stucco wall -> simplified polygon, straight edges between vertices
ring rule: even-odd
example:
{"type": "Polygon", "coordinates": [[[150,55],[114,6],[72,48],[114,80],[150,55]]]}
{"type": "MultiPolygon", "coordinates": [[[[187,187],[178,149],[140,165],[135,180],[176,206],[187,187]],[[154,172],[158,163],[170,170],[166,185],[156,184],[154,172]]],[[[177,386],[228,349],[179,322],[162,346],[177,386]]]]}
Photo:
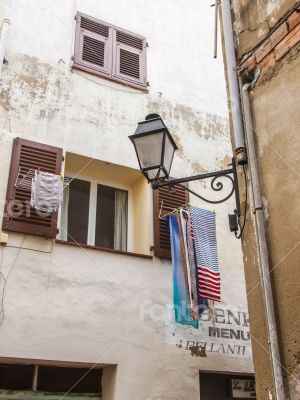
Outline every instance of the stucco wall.
{"type": "MultiPolygon", "coordinates": [[[[298,310],[299,296],[299,226],[298,222],[300,211],[298,196],[300,186],[299,175],[300,168],[299,147],[299,100],[300,70],[299,53],[299,43],[280,60],[271,64],[262,71],[250,95],[253,123],[253,129],[256,145],[264,206],[270,262],[271,276],[274,298],[282,366],[286,389],[286,398],[298,399],[300,395],[299,382],[299,314],[298,310]]],[[[256,241],[253,225],[252,206],[250,202],[243,242],[243,248],[249,308],[258,399],[265,400],[270,394],[274,395],[263,300],[255,245],[256,241]]],[[[267,1],[263,2],[241,1],[233,1],[233,13],[236,36],[237,52],[240,61],[242,55],[259,42],[288,10],[299,2],[291,1],[267,1]]]]}
{"type": "MultiPolygon", "coordinates": [[[[208,1],[157,0],[153,2],[134,0],[129,2],[80,0],[59,2],[47,0],[43,2],[14,0],[9,38],[0,96],[0,145],[1,151],[0,190],[1,202],[4,203],[12,141],[17,136],[62,147],[65,151],[137,169],[137,161],[128,136],[134,132],[137,123],[150,112],[158,112],[166,122],[179,147],[171,174],[179,177],[226,167],[231,157],[222,58],[212,59],[213,27],[213,12],[208,1]],[[145,36],[149,42],[148,64],[149,94],[70,69],[74,35],[74,14],[78,10],[145,36]]],[[[172,275],[170,261],[139,258],[73,247],[27,236],[10,233],[8,245],[1,247],[2,271],[5,277],[9,273],[5,289],[3,318],[0,328],[0,356],[7,357],[93,362],[118,365],[114,398],[118,400],[152,400],[181,398],[187,400],[199,398],[198,370],[252,372],[251,349],[248,341],[246,354],[227,354],[224,350],[207,352],[205,357],[194,356],[187,345],[183,347],[168,341],[168,326],[174,327],[166,318],[154,318],[151,307],[172,304],[172,275]]],[[[227,214],[233,211],[234,204],[233,200],[216,207],[223,299],[221,307],[247,313],[242,257],[240,244],[228,230],[227,214]]],[[[148,224],[146,235],[152,245],[151,190],[143,209],[138,195],[135,213],[148,224]]],[[[208,185],[195,183],[191,187],[211,196],[208,185]]],[[[206,333],[200,330],[199,335],[206,341],[206,333]]],[[[138,183],[132,190],[139,191],[138,183]]]]}
{"type": "Polygon", "coordinates": [[[268,33],[275,25],[282,16],[298,2],[297,0],[257,0],[253,1],[247,0],[232,0],[232,7],[235,21],[234,25],[237,41],[237,50],[239,58],[253,47],[268,34],[268,33]]]}
{"type": "MultiPolygon", "coordinates": [[[[266,221],[268,232],[271,268],[275,268],[271,275],[273,286],[282,362],[285,369],[284,373],[286,380],[293,384],[297,383],[290,375],[297,377],[299,373],[299,353],[300,349],[298,340],[299,324],[299,313],[296,306],[299,301],[299,271],[298,266],[300,253],[299,242],[300,227],[295,221],[299,220],[300,208],[298,197],[300,186],[299,174],[300,168],[298,132],[300,122],[297,101],[300,85],[299,77],[300,69],[299,56],[294,57],[290,54],[276,77],[256,88],[252,95],[252,107],[255,118],[255,129],[259,132],[257,140],[258,144],[259,164],[266,209],[266,221]]],[[[251,302],[250,295],[247,301],[251,302]]]]}

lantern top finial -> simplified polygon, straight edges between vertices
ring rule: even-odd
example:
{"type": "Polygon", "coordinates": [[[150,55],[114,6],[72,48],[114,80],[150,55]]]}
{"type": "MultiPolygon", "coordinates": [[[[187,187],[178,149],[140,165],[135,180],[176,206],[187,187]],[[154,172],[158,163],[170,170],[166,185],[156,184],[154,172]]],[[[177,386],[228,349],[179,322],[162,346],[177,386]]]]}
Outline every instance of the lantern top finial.
{"type": "Polygon", "coordinates": [[[152,119],[161,118],[159,114],[155,113],[151,113],[149,114],[145,117],[145,121],[151,120],[152,119]]]}

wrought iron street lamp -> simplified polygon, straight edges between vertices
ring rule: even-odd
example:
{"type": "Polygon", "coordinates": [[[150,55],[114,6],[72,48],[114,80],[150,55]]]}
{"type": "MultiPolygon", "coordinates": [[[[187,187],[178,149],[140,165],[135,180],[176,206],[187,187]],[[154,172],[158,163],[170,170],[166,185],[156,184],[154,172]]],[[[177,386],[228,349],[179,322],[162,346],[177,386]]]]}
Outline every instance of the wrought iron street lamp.
{"type": "Polygon", "coordinates": [[[239,228],[240,208],[240,203],[237,174],[235,158],[233,158],[229,169],[176,179],[168,179],[169,177],[174,154],[177,149],[176,144],[161,117],[157,114],[150,114],[145,119],[145,121],[139,122],[135,133],[129,137],[134,145],[140,168],[141,171],[151,184],[153,189],[157,189],[164,186],[172,187],[178,185],[182,186],[183,188],[204,201],[213,204],[223,203],[235,193],[236,207],[234,213],[229,215],[229,220],[230,230],[235,232],[238,238],[237,232],[239,228]],[[192,181],[198,180],[211,179],[210,187],[214,191],[219,192],[224,189],[224,185],[220,178],[226,178],[231,184],[231,188],[229,192],[219,200],[210,200],[200,195],[182,184],[192,181]]]}
{"type": "Polygon", "coordinates": [[[168,178],[170,171],[175,151],[178,149],[168,129],[159,115],[155,114],[151,114],[146,117],[145,121],[139,123],[134,135],[129,136],[134,145],[140,168],[142,172],[149,182],[153,182],[168,178]]]}

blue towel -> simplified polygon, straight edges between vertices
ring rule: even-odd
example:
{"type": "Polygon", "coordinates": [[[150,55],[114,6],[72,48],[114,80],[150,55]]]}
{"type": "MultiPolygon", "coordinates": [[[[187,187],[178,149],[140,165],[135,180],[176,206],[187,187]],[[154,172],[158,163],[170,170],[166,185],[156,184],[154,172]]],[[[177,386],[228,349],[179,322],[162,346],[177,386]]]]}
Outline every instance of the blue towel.
{"type": "Polygon", "coordinates": [[[199,324],[198,320],[193,320],[188,302],[184,276],[183,269],[181,246],[179,232],[179,226],[177,217],[173,215],[169,215],[168,218],[170,232],[171,252],[172,256],[173,276],[173,297],[175,316],[175,321],[183,325],[188,325],[198,329],[199,324]]]}

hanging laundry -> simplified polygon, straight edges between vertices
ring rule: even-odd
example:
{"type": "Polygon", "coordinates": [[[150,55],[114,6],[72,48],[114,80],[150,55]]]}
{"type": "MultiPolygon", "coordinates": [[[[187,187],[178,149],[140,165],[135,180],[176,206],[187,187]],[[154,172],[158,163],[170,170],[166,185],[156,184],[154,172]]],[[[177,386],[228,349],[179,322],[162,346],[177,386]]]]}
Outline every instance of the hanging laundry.
{"type": "Polygon", "coordinates": [[[190,207],[192,227],[192,232],[195,248],[195,252],[197,271],[199,296],[202,298],[219,301],[221,300],[220,275],[219,271],[216,236],[216,217],[214,212],[196,207],[190,207]]]}
{"type": "Polygon", "coordinates": [[[31,199],[31,206],[36,209],[48,213],[57,211],[62,202],[63,196],[63,183],[61,177],[58,175],[37,170],[36,169],[34,177],[32,180],[31,199]]]}
{"type": "Polygon", "coordinates": [[[190,214],[188,211],[181,209],[180,212],[180,219],[183,235],[184,249],[183,254],[185,255],[186,261],[189,289],[189,293],[191,309],[191,314],[194,319],[199,319],[201,312],[208,307],[201,304],[202,302],[198,295],[197,280],[197,272],[196,268],[195,259],[194,246],[192,238],[190,234],[191,230],[190,226],[191,222],[190,214]]]}
{"type": "Polygon", "coordinates": [[[208,302],[206,298],[202,297],[199,292],[199,286],[197,264],[195,248],[195,236],[193,231],[192,220],[191,214],[189,210],[187,211],[181,211],[186,221],[186,229],[187,247],[187,251],[189,259],[190,270],[191,278],[191,290],[194,301],[194,313],[197,319],[199,319],[202,312],[208,309],[208,302]]]}
{"type": "Polygon", "coordinates": [[[189,295],[187,291],[187,286],[186,284],[188,277],[186,277],[184,272],[183,261],[186,256],[182,251],[184,245],[180,239],[180,216],[168,215],[168,220],[170,232],[171,252],[172,256],[173,276],[173,297],[175,316],[175,321],[183,325],[189,325],[197,329],[199,325],[198,320],[194,320],[191,314],[189,299],[189,295]]]}
{"type": "Polygon", "coordinates": [[[187,296],[187,300],[190,307],[192,302],[191,290],[191,286],[189,270],[189,262],[188,258],[186,245],[185,230],[184,221],[181,216],[180,210],[177,216],[177,217],[179,228],[179,236],[181,249],[182,261],[182,267],[185,284],[187,296]]]}

